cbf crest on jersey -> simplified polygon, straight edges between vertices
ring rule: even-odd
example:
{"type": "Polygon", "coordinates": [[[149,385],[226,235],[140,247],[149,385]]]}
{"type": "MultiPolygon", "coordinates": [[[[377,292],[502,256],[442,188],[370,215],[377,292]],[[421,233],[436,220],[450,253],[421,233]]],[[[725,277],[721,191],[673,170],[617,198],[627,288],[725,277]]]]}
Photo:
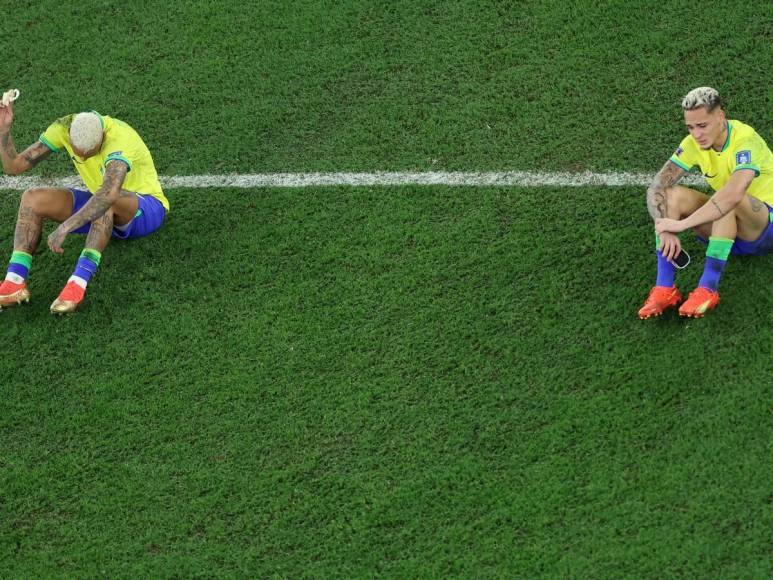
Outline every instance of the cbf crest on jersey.
{"type": "Polygon", "coordinates": [[[748,149],[744,151],[736,152],[736,164],[738,165],[751,164],[751,153],[748,149]]]}

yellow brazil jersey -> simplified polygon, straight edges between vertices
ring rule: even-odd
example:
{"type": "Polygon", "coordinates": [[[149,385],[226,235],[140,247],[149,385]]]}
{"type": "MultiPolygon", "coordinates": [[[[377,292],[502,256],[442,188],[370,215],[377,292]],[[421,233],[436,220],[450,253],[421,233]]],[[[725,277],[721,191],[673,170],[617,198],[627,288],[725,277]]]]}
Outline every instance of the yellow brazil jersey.
{"type": "Polygon", "coordinates": [[[146,194],[157,198],[169,211],[169,203],[162,190],[151,155],[147,147],[135,130],[126,123],[117,119],[100,115],[94,111],[100,118],[104,132],[104,136],[100,151],[85,161],[75,155],[70,142],[69,129],[75,115],[65,116],[53,122],[38,139],[55,153],[65,149],[89,191],[93,194],[101,187],[106,165],[113,160],[119,160],[128,164],[128,171],[121,188],[140,194],[146,194]]]}
{"type": "Polygon", "coordinates": [[[748,194],[773,206],[773,155],[762,137],[751,127],[737,120],[728,120],[728,137],[721,151],[712,149],[702,150],[691,134],[684,138],[670,160],[681,168],[689,171],[698,167],[714,191],[721,189],[736,170],[752,169],[756,175],[747,190],[748,194]]]}

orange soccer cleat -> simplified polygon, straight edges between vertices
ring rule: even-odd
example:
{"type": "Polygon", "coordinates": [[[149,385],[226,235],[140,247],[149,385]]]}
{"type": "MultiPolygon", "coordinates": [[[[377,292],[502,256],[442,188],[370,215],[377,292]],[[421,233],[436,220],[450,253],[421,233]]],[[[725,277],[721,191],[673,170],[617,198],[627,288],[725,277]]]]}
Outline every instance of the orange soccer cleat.
{"type": "Polygon", "coordinates": [[[0,307],[8,306],[25,302],[29,302],[30,294],[25,282],[18,284],[6,279],[0,285],[0,307]]]}
{"type": "Polygon", "coordinates": [[[74,282],[70,281],[65,286],[57,298],[50,306],[50,311],[54,314],[64,314],[74,312],[82,301],[85,295],[85,289],[74,282]]]}
{"type": "Polygon", "coordinates": [[[644,304],[638,313],[640,319],[646,319],[660,315],[668,308],[675,306],[682,300],[682,296],[676,286],[669,287],[661,286],[654,286],[644,304]]]}
{"type": "Polygon", "coordinates": [[[716,307],[720,299],[719,293],[708,288],[702,287],[698,287],[689,295],[687,300],[683,303],[679,309],[680,316],[698,318],[703,317],[706,312],[716,307]]]}

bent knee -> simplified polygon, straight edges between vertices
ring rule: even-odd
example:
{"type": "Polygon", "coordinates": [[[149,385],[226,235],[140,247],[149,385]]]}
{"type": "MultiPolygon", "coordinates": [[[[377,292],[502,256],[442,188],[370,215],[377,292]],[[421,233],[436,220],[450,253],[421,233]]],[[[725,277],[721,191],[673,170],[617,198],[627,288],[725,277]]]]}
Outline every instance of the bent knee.
{"type": "Polygon", "coordinates": [[[32,209],[38,216],[61,221],[71,215],[73,207],[73,201],[72,194],[69,190],[45,188],[31,188],[24,191],[21,198],[21,205],[32,209]]]}
{"type": "Polygon", "coordinates": [[[667,206],[670,215],[677,214],[679,218],[690,214],[706,203],[709,198],[706,194],[683,186],[674,185],[669,187],[665,188],[667,202],[667,206]]]}
{"type": "Polygon", "coordinates": [[[673,185],[672,186],[666,187],[665,190],[668,196],[669,200],[678,201],[697,199],[699,192],[683,186],[673,185]]]}
{"type": "Polygon", "coordinates": [[[754,198],[747,196],[734,209],[738,233],[738,237],[750,241],[756,240],[765,230],[770,222],[770,213],[767,205],[754,198]]]}
{"type": "Polygon", "coordinates": [[[28,206],[35,208],[43,204],[46,197],[46,189],[38,188],[31,188],[26,190],[22,193],[21,200],[22,204],[28,206]]]}

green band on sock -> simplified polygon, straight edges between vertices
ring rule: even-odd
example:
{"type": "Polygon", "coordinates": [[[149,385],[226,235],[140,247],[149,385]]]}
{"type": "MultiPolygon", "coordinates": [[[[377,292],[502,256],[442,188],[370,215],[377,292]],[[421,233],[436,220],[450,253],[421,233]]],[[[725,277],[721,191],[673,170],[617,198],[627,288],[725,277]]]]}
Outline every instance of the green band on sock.
{"type": "Polygon", "coordinates": [[[14,251],[11,258],[10,263],[15,263],[24,265],[28,269],[31,267],[32,255],[25,252],[19,251],[14,251]]]}
{"type": "Polygon", "coordinates": [[[706,253],[707,256],[722,261],[727,261],[734,243],[734,240],[726,238],[714,237],[710,237],[706,253]]]}
{"type": "Polygon", "coordinates": [[[82,251],[81,256],[86,258],[93,262],[98,266],[101,260],[101,253],[96,250],[87,248],[82,251]]]}
{"type": "Polygon", "coordinates": [[[658,234],[656,232],[655,237],[655,247],[656,251],[660,249],[660,239],[658,234]]]}

